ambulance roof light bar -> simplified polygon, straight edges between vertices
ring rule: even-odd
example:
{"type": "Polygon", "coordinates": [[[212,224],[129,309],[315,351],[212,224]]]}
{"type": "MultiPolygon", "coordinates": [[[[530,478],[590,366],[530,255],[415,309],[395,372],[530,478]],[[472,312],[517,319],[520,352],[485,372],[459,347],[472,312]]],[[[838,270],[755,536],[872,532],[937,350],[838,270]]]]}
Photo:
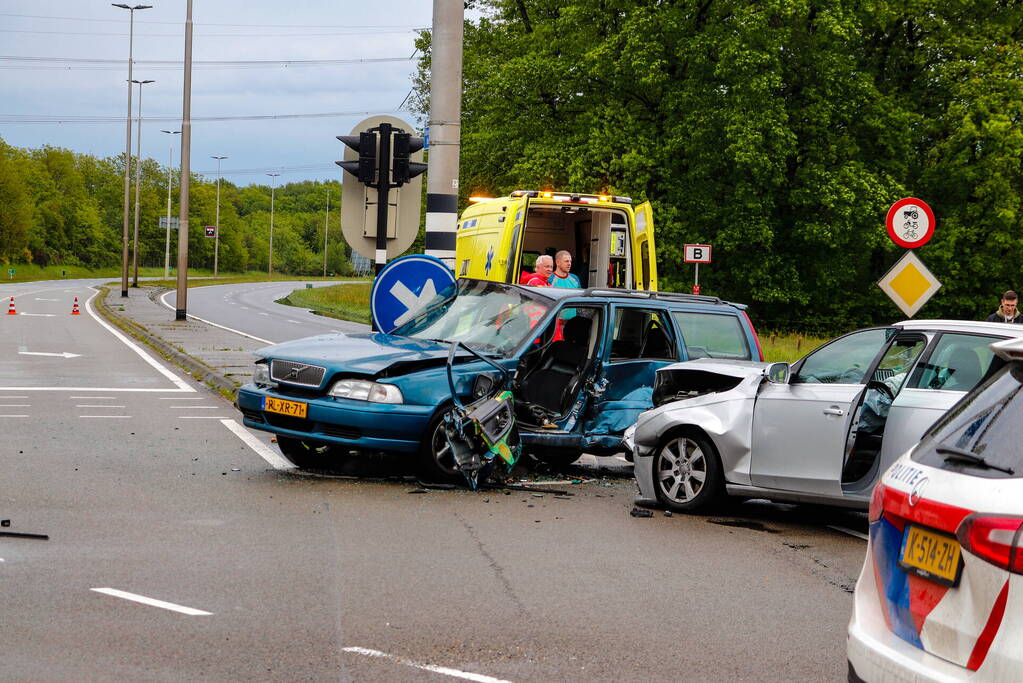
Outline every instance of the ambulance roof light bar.
{"type": "Polygon", "coordinates": [[[632,198],[623,196],[600,195],[573,193],[556,193],[548,191],[526,190],[516,190],[511,193],[511,197],[522,197],[537,198],[560,202],[593,204],[602,203],[617,203],[632,204],[632,198]]]}

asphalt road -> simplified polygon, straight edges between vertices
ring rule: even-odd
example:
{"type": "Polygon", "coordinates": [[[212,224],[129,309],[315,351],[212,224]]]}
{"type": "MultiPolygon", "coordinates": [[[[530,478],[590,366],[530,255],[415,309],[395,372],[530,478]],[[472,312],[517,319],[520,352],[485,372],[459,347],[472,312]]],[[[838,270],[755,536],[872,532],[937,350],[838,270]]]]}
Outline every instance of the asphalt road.
{"type": "MultiPolygon", "coordinates": [[[[540,487],[568,492],[427,490],[402,477],[401,462],[351,462],[343,475],[301,474],[276,468],[262,437],[252,447],[232,430],[237,415],[229,403],[116,335],[91,315],[69,316],[72,297],[92,294],[83,285],[42,283],[17,289],[18,316],[0,316],[0,459],[0,517],[11,522],[4,532],[49,534],[48,540],[0,536],[1,674],[5,680],[346,680],[607,681],[845,680],[845,627],[865,542],[836,528],[863,532],[863,515],[833,510],[749,502],[712,516],[630,517],[635,488],[628,465],[617,459],[595,459],[551,476],[526,476],[540,487]]],[[[263,307],[277,292],[252,293],[263,307]]],[[[202,306],[190,292],[189,313],[202,306]]],[[[237,307],[255,302],[239,294],[237,307]]],[[[275,330],[251,327],[273,339],[275,330]]],[[[0,287],[5,306],[11,290],[0,287]]]]}

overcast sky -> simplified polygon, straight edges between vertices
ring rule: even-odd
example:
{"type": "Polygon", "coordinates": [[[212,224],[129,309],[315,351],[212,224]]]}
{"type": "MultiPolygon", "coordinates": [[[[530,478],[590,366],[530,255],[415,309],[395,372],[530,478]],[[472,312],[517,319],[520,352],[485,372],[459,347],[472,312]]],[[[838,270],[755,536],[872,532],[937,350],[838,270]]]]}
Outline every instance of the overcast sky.
{"type": "MultiPolygon", "coordinates": [[[[223,177],[241,185],[269,183],[266,172],[280,172],[279,183],[311,179],[340,179],[340,169],[332,163],[342,157],[342,146],[333,136],[347,133],[368,115],[391,114],[418,125],[411,113],[398,109],[411,87],[415,30],[432,25],[431,0],[292,0],[288,2],[261,0],[193,0],[193,41],[191,170],[216,177],[216,164],[211,155],[225,155],[223,177]],[[240,117],[342,114],[271,120],[202,121],[202,117],[240,117]],[[283,64],[289,61],[362,59],[397,60],[317,65],[283,64]],[[274,62],[269,64],[203,65],[209,61],[274,62]]],[[[103,157],[124,154],[129,13],[102,0],[0,0],[0,139],[23,149],[51,145],[103,157]],[[74,122],[84,116],[110,122],[74,122]]],[[[152,8],[135,12],[133,79],[156,81],[143,86],[142,155],[167,164],[173,138],[175,167],[179,162],[180,137],[159,132],[181,128],[185,0],[151,0],[152,8]]],[[[137,112],[139,86],[135,85],[132,107],[137,112]]]]}

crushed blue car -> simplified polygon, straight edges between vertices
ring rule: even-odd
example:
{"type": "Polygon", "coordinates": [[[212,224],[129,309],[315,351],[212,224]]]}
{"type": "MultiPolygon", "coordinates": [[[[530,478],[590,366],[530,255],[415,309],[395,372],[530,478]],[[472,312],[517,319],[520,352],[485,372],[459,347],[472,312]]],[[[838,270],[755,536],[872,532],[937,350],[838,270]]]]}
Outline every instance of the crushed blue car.
{"type": "Polygon", "coordinates": [[[238,389],[237,402],[246,426],[274,433],[283,455],[299,468],[328,468],[345,458],[381,451],[406,453],[416,459],[421,476],[434,481],[457,481],[466,476],[466,454],[457,455],[458,430],[452,430],[452,414],[465,416],[466,409],[503,395],[509,411],[496,427],[508,432],[508,419],[514,420],[515,444],[538,459],[560,464],[571,463],[584,452],[605,456],[622,451],[622,433],[650,406],[655,371],[668,363],[699,357],[762,360],[759,342],[743,306],[707,296],[610,289],[559,289],[462,279],[425,304],[412,319],[390,333],[330,334],[292,341],[261,349],[252,382],[238,389]]]}

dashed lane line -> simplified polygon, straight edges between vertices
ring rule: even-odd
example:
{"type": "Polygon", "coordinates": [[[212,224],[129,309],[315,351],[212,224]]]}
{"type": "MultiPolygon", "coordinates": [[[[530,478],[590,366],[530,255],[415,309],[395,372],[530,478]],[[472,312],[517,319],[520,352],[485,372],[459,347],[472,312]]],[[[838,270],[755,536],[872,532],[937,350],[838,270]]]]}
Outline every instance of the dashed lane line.
{"type": "Polygon", "coordinates": [[[27,418],[31,415],[21,414],[0,414],[0,418],[27,418]]]}
{"type": "Polygon", "coordinates": [[[213,613],[177,604],[107,587],[89,589],[95,592],[127,600],[192,616],[208,615],[212,615],[213,613]]]}
{"type": "Polygon", "coordinates": [[[375,650],[359,647],[344,647],[342,651],[371,657],[384,659],[411,667],[456,678],[473,681],[480,683],[510,683],[509,681],[485,675],[462,671],[452,668],[416,662],[405,658],[375,650]]]}
{"type": "Polygon", "coordinates": [[[212,416],[207,415],[203,416],[178,416],[178,419],[216,419],[221,420],[226,419],[221,416],[212,416]]]}
{"type": "Polygon", "coordinates": [[[128,415],[79,415],[78,418],[89,418],[112,419],[128,419],[132,417],[128,415]]]}
{"type": "MultiPolygon", "coordinates": [[[[270,345],[274,344],[274,342],[251,335],[199,317],[188,313],[187,317],[224,330],[270,345]]],[[[160,302],[169,309],[176,310],[166,301],[166,297],[172,292],[167,292],[160,297],[160,302]]]]}
{"type": "Polygon", "coordinates": [[[289,470],[294,469],[294,465],[283,457],[272,450],[251,434],[248,430],[233,419],[222,419],[221,423],[236,435],[254,451],[264,459],[273,468],[279,470],[289,470]]]}
{"type": "Polygon", "coordinates": [[[125,405],[101,404],[79,404],[74,407],[79,408],[120,408],[122,409],[126,407],[125,405]]]}

